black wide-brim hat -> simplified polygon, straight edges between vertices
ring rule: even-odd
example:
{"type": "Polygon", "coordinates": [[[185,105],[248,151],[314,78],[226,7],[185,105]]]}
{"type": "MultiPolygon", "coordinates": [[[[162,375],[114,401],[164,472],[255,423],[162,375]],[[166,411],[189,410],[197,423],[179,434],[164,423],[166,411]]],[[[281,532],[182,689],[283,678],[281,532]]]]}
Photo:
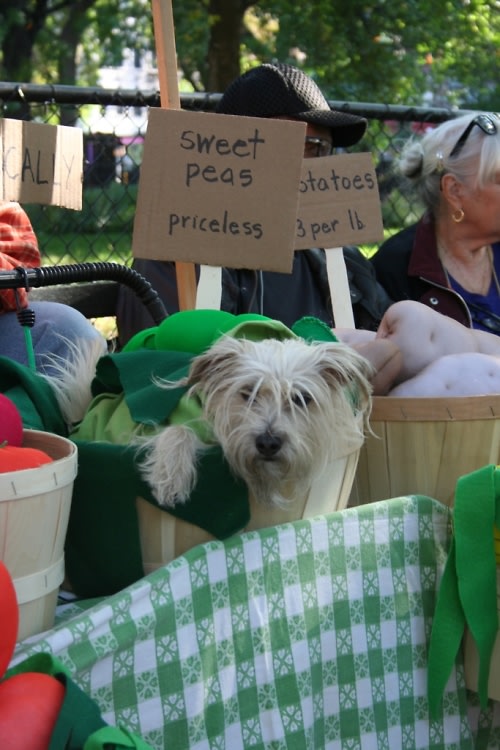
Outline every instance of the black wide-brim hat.
{"type": "Polygon", "coordinates": [[[357,143],[362,137],[366,129],[367,119],[352,114],[331,109],[326,99],[314,81],[302,71],[292,66],[281,63],[266,63],[250,70],[233,81],[226,90],[216,107],[216,113],[244,116],[271,118],[281,116],[286,116],[330,129],[334,146],[346,147],[357,143]]]}

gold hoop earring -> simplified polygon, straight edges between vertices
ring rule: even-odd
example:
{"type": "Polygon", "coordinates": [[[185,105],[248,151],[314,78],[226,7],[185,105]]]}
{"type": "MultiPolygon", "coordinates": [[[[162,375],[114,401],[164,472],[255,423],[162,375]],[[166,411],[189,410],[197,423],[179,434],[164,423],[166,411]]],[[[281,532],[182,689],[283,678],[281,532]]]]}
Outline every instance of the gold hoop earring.
{"type": "Polygon", "coordinates": [[[458,210],[452,213],[451,217],[455,223],[460,223],[463,221],[465,214],[463,210],[462,209],[458,209],[458,210]]]}

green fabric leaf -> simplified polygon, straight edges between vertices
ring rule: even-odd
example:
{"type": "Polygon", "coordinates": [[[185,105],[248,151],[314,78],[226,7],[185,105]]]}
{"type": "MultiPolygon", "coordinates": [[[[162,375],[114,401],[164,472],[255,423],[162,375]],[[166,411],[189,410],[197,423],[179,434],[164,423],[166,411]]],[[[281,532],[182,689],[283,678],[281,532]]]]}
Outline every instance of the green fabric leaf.
{"type": "Polygon", "coordinates": [[[455,544],[453,539],[448,556],[440,587],[430,639],[428,662],[428,698],[431,717],[435,718],[439,716],[441,702],[443,694],[462,642],[465,624],[465,617],[459,595],[455,561],[455,544]]]}
{"type": "Polygon", "coordinates": [[[44,431],[54,433],[63,437],[67,437],[68,431],[53,390],[46,378],[36,373],[32,372],[29,368],[6,357],[0,356],[0,391],[12,400],[20,411],[24,428],[44,431]]]}
{"type": "Polygon", "coordinates": [[[328,325],[322,321],[314,317],[304,317],[293,324],[292,329],[293,333],[307,341],[313,341],[338,342],[338,339],[328,325]]]}
{"type": "Polygon", "coordinates": [[[490,465],[458,479],[455,498],[454,517],[454,528],[456,548],[456,566],[460,598],[468,627],[477,645],[479,656],[479,666],[478,689],[481,705],[486,706],[488,698],[488,683],[491,657],[498,629],[498,619],[496,585],[496,563],[493,532],[496,501],[494,475],[496,470],[494,465],[490,465]]]}
{"type": "Polygon", "coordinates": [[[84,745],[83,750],[125,750],[129,749],[140,750],[151,750],[151,746],[143,740],[124,729],[116,727],[106,726],[96,732],[88,738],[84,745]]]}
{"type": "Polygon", "coordinates": [[[478,692],[481,706],[486,707],[488,700],[488,684],[491,658],[499,627],[496,588],[496,562],[494,546],[493,526],[499,515],[500,482],[499,472],[494,465],[489,465],[461,477],[457,481],[453,512],[454,536],[440,587],[430,641],[428,689],[431,713],[436,716],[446,683],[460,648],[465,626],[469,628],[478,649],[479,659],[478,692]]]}
{"type": "Polygon", "coordinates": [[[161,389],[153,380],[158,379],[176,381],[187,376],[190,363],[194,355],[186,352],[170,352],[150,350],[142,350],[128,353],[110,354],[100,359],[97,366],[96,377],[92,386],[94,395],[107,392],[119,394],[123,391],[132,418],[138,423],[161,423],[166,420],[177,404],[182,394],[188,389],[185,385],[174,389],[161,389]]]}

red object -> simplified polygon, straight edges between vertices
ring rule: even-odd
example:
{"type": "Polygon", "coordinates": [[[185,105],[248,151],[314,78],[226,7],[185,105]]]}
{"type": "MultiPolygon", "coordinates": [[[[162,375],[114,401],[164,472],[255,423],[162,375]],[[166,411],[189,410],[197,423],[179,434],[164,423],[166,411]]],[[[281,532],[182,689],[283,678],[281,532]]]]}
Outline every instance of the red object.
{"type": "MultiPolygon", "coordinates": [[[[64,700],[65,686],[51,675],[33,672],[24,672],[0,680],[0,750],[48,750],[52,734],[64,700]]],[[[14,651],[18,630],[19,615],[18,606],[14,585],[10,574],[4,563],[0,561],[0,678],[4,675],[14,651]]]]}
{"type": "Polygon", "coordinates": [[[53,461],[52,457],[43,451],[32,447],[22,447],[7,445],[0,445],[0,473],[4,473],[8,472],[40,467],[42,465],[49,463],[53,461]]]}
{"type": "Polygon", "coordinates": [[[12,446],[21,446],[23,441],[23,425],[21,416],[15,404],[6,396],[0,393],[0,444],[6,442],[12,446]]]}
{"type": "Polygon", "coordinates": [[[65,687],[54,677],[42,673],[29,672],[14,675],[0,682],[0,749],[5,750],[48,750],[52,733],[64,699],[65,687]]]}
{"type": "Polygon", "coordinates": [[[7,568],[4,563],[0,561],[0,666],[0,679],[4,674],[12,657],[16,642],[19,624],[19,612],[16,594],[12,578],[7,568]]]}
{"type": "MultiPolygon", "coordinates": [[[[12,270],[18,266],[23,266],[28,268],[41,266],[41,257],[37,239],[29,218],[22,206],[16,202],[5,201],[0,204],[0,270],[12,270]]],[[[28,293],[26,289],[15,290],[7,289],[0,291],[0,312],[17,309],[16,295],[23,309],[27,306],[28,293]]]]}

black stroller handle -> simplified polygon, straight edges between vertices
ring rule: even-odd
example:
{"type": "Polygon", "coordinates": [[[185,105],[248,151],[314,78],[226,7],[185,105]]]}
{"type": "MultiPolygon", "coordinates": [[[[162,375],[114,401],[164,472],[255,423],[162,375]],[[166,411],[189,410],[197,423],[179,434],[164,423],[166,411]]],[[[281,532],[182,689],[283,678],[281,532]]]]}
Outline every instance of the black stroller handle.
{"type": "Polygon", "coordinates": [[[28,290],[32,287],[40,287],[81,282],[110,280],[124,284],[133,290],[142,302],[148,309],[156,325],[160,324],[168,315],[165,307],[158,294],[147,280],[139,273],[133,269],[119,263],[105,262],[85,262],[74,264],[28,268],[20,267],[6,271],[0,271],[0,289],[15,289],[24,288],[28,290]]]}

